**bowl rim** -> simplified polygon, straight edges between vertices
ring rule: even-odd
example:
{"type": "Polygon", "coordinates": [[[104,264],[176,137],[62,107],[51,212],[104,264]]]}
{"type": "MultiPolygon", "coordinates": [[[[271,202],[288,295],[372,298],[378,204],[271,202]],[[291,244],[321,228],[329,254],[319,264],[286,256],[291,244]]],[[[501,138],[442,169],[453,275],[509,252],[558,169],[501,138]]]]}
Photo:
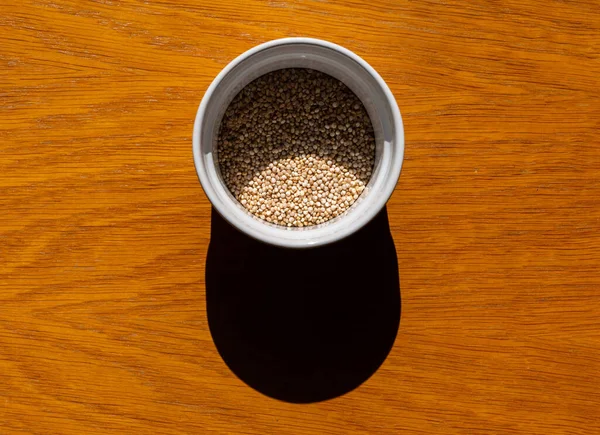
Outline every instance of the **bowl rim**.
{"type": "Polygon", "coordinates": [[[404,158],[404,130],[402,118],[396,100],[388,86],[381,76],[363,59],[353,52],[337,44],[320,39],[304,37],[289,37],[269,41],[253,47],[239,55],[224,67],[214,79],[207,89],[201,101],[195,119],[192,139],[193,157],[197,175],[201,185],[211,204],[224,219],[239,230],[257,240],[277,246],[291,248],[305,248],[321,246],[340,240],[357,231],[373,219],[385,205],[393,193],[400,175],[404,158]],[[347,226],[316,239],[286,239],[260,232],[249,226],[240,224],[221,209],[221,203],[204,168],[201,150],[202,122],[209,102],[213,94],[227,74],[243,61],[261,51],[277,46],[288,44],[303,44],[316,45],[334,50],[352,59],[365,69],[377,82],[384,94],[391,109],[392,120],[395,132],[394,139],[395,152],[389,175],[389,179],[394,181],[384,185],[372,207],[352,225],[347,226]]]}

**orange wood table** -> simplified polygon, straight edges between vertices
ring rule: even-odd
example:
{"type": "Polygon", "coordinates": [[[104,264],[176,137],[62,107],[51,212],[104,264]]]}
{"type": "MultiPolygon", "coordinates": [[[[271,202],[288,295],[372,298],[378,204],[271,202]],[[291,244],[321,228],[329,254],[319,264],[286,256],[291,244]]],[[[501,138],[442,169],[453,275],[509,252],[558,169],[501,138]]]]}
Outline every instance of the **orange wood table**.
{"type": "MultiPolygon", "coordinates": [[[[400,434],[600,434],[600,92],[600,12],[597,1],[319,1],[26,0],[18,5],[4,0],[0,6],[0,433],[5,434],[400,434]],[[198,183],[191,155],[191,132],[197,106],[211,80],[230,59],[260,42],[286,36],[315,36],[349,47],[376,68],[392,88],[405,119],[406,155],[402,176],[387,209],[397,256],[402,308],[400,326],[384,363],[363,382],[326,400],[299,404],[241,380],[222,358],[209,329],[206,270],[212,210],[198,183]]],[[[287,303],[286,287],[303,281],[306,271],[292,266],[275,300],[249,290],[241,299],[255,308],[287,303]]],[[[373,253],[363,249],[346,258],[347,267],[334,270],[341,276],[360,272],[373,253]]],[[[311,319],[296,311],[295,320],[313,335],[311,319]]],[[[291,355],[304,350],[285,340],[280,345],[291,355]]],[[[295,388],[285,383],[277,371],[271,388],[295,388]]],[[[244,347],[247,356],[263,352],[250,340],[244,347]]],[[[263,248],[250,247],[256,261],[269,256],[263,248]]],[[[346,325],[366,324],[359,309],[346,325]]],[[[341,377],[353,361],[336,360],[341,377]]],[[[248,274],[248,290],[256,289],[257,273],[248,274]]],[[[344,304],[344,288],[331,288],[344,304]]],[[[297,343],[310,347],[296,327],[297,343]]],[[[356,360],[370,352],[357,347],[356,360]]],[[[357,344],[379,339],[375,333],[357,344]]],[[[228,275],[223,266],[214,279],[228,275]]]]}

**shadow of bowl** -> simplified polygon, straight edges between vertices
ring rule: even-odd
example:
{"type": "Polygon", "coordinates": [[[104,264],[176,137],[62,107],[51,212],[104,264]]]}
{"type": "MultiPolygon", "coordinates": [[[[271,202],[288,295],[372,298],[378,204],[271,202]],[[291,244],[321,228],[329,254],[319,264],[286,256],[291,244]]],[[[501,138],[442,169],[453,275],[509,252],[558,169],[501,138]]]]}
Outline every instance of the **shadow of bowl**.
{"type": "Polygon", "coordinates": [[[351,391],[369,378],[384,361],[392,347],[399,327],[401,306],[397,258],[385,208],[369,224],[353,235],[337,243],[307,250],[293,250],[266,245],[239,232],[213,210],[212,215],[211,238],[206,265],[206,290],[208,323],[215,345],[226,364],[240,379],[256,390],[270,397],[293,403],[309,403],[333,398],[351,391]]]}

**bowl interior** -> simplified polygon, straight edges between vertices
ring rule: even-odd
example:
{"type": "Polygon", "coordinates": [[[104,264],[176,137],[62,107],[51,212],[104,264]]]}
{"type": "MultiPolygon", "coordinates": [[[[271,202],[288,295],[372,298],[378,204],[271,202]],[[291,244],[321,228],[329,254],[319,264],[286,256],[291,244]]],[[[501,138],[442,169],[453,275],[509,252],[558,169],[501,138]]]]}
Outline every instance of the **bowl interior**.
{"type": "Polygon", "coordinates": [[[297,42],[277,44],[241,56],[226,67],[206,94],[199,112],[198,131],[200,162],[196,161],[203,186],[213,205],[229,222],[250,235],[264,241],[289,247],[303,247],[321,244],[336,240],[354,231],[371,219],[383,206],[392,192],[399,174],[398,153],[397,134],[394,117],[395,100],[391,105],[389,89],[377,74],[355,55],[339,47],[297,42]],[[218,165],[217,137],[221,120],[229,104],[241,89],[257,78],[267,73],[284,68],[308,68],[320,71],[340,80],[356,94],[365,106],[374,128],[376,145],[375,165],[370,181],[362,194],[346,212],[323,224],[300,228],[279,226],[259,219],[246,210],[232,195],[223,182],[218,165]]]}

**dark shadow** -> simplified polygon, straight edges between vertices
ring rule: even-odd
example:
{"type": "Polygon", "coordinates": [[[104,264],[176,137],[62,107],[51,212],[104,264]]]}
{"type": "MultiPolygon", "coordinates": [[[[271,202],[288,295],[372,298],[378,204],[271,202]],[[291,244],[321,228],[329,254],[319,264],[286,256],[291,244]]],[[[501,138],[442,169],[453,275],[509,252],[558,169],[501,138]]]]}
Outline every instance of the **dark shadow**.
{"type": "Polygon", "coordinates": [[[399,327],[401,306],[397,257],[389,227],[386,209],[359,232],[335,244],[306,250],[294,250],[275,247],[261,243],[239,232],[213,210],[212,215],[211,241],[207,255],[206,278],[207,316],[213,340],[224,361],[239,378],[258,391],[268,396],[288,402],[303,403],[320,401],[336,397],[353,390],[369,378],[384,361],[392,347],[399,327]]]}

